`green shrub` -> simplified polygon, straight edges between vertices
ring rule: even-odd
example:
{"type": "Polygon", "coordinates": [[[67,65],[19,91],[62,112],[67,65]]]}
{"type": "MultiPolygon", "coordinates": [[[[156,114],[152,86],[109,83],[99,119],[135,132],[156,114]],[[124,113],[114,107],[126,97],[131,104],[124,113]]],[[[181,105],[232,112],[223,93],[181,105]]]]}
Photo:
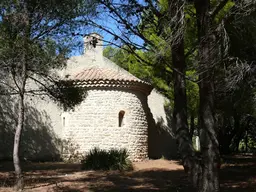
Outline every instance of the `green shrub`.
{"type": "Polygon", "coordinates": [[[108,151],[99,149],[100,148],[95,148],[90,151],[88,155],[86,155],[85,159],[81,161],[82,165],[82,169],[89,170],[116,170],[125,171],[132,170],[133,168],[132,163],[128,158],[128,154],[126,149],[112,149],[108,151]]]}

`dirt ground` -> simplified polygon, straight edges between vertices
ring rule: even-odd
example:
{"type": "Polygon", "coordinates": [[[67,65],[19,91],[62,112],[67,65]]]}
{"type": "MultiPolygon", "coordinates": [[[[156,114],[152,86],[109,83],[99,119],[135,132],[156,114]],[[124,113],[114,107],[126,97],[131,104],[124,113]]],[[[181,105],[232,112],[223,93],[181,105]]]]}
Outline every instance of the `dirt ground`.
{"type": "MultiPolygon", "coordinates": [[[[129,172],[107,171],[81,171],[79,164],[49,163],[23,163],[23,167],[25,174],[25,191],[30,192],[87,192],[116,191],[149,192],[158,191],[181,192],[194,192],[188,181],[182,167],[178,161],[161,160],[150,160],[138,163],[134,163],[135,170],[129,172]]],[[[247,157],[234,157],[230,158],[228,157],[223,161],[225,162],[222,167],[220,176],[221,182],[221,187],[223,192],[256,192],[256,158],[247,157]]],[[[0,162],[0,192],[12,192],[12,187],[14,180],[14,176],[11,162],[0,162]]]]}

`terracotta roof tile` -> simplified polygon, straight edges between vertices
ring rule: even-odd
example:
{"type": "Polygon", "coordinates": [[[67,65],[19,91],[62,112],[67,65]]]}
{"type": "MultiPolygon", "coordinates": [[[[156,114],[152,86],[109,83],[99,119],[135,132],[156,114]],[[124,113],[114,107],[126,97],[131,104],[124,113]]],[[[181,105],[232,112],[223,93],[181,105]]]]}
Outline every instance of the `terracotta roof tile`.
{"type": "Polygon", "coordinates": [[[129,89],[143,92],[148,96],[153,88],[149,83],[148,83],[139,79],[126,71],[122,69],[118,70],[116,69],[112,69],[95,67],[91,67],[91,68],[84,69],[84,70],[74,75],[69,78],[70,80],[75,81],[75,85],[80,87],[89,88],[111,88],[109,87],[116,88],[129,89]]]}
{"type": "Polygon", "coordinates": [[[116,70],[104,68],[103,68],[94,67],[83,70],[83,71],[76,74],[70,79],[82,81],[101,80],[108,80],[125,81],[130,81],[143,82],[143,81],[128,73],[124,73],[124,72],[120,70],[116,70]]]}

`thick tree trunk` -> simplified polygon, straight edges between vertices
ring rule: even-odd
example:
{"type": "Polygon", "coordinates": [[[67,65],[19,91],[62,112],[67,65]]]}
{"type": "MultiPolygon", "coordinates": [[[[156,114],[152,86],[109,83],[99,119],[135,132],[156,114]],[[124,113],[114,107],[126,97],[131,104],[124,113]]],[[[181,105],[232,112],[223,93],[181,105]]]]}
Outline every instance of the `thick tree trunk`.
{"type": "MultiPolygon", "coordinates": [[[[172,46],[172,57],[173,67],[179,72],[173,71],[174,91],[174,102],[173,119],[174,127],[176,132],[176,136],[179,150],[182,156],[192,155],[192,143],[190,137],[188,124],[187,119],[187,100],[186,96],[185,75],[185,70],[184,51],[183,42],[179,42],[181,43],[174,45],[176,46],[172,46]]],[[[183,161],[186,162],[185,158],[183,161]]]]}
{"type": "Polygon", "coordinates": [[[242,138],[242,135],[244,131],[240,124],[240,116],[235,113],[234,114],[233,116],[234,120],[234,125],[235,133],[234,142],[233,140],[235,147],[234,151],[237,152],[239,151],[239,144],[242,138]]]}
{"type": "Polygon", "coordinates": [[[173,67],[180,72],[173,72],[174,90],[174,100],[173,123],[173,127],[175,128],[176,138],[180,155],[181,155],[182,163],[186,172],[187,172],[194,187],[197,188],[201,178],[201,174],[200,159],[196,155],[193,148],[187,120],[187,108],[186,97],[185,76],[181,74],[185,74],[185,61],[183,60],[184,52],[183,43],[172,47],[173,61],[173,67]]]}
{"type": "Polygon", "coordinates": [[[201,167],[199,166],[199,162],[195,155],[195,153],[192,144],[191,136],[189,130],[187,119],[187,104],[185,80],[185,68],[184,51],[183,42],[180,42],[178,45],[172,46],[172,56],[173,66],[178,72],[173,71],[174,91],[174,99],[173,122],[173,126],[175,130],[179,153],[180,153],[183,165],[185,170],[188,174],[195,188],[197,188],[201,173],[201,167]]]}
{"type": "Polygon", "coordinates": [[[199,185],[199,192],[216,192],[220,191],[219,182],[219,171],[220,163],[219,146],[217,138],[216,124],[215,121],[214,90],[214,76],[213,71],[215,63],[215,56],[216,58],[214,44],[216,40],[211,28],[212,24],[210,16],[210,0],[195,0],[195,4],[197,16],[198,29],[199,49],[198,48],[199,56],[199,73],[200,71],[199,79],[200,81],[199,86],[200,104],[199,108],[200,128],[201,131],[200,136],[200,140],[202,156],[202,178],[199,185]]]}
{"type": "Polygon", "coordinates": [[[178,37],[174,39],[171,46],[173,70],[174,94],[174,99],[173,122],[173,127],[175,130],[177,143],[178,145],[178,150],[180,154],[185,171],[187,172],[195,188],[198,186],[198,182],[201,174],[201,169],[199,161],[192,146],[192,142],[189,130],[188,122],[187,117],[187,107],[186,84],[185,77],[186,67],[184,49],[184,34],[176,34],[179,33],[185,33],[182,29],[183,26],[182,19],[184,19],[184,13],[183,6],[184,1],[181,0],[177,1],[171,0],[169,3],[169,13],[171,18],[176,17],[179,22],[172,24],[174,26],[173,31],[173,36],[178,37]],[[177,6],[172,6],[175,4],[177,6]]]}
{"type": "MultiPolygon", "coordinates": [[[[199,186],[199,192],[219,192],[219,173],[220,161],[218,144],[216,131],[215,128],[215,123],[213,109],[213,85],[209,81],[207,82],[204,81],[200,83],[200,105],[199,112],[201,121],[201,128],[200,141],[203,160],[202,180],[199,186]]],[[[200,78],[206,78],[205,76],[203,77],[200,78]]]]}
{"type": "Polygon", "coordinates": [[[212,44],[208,42],[209,38],[206,38],[209,32],[209,18],[207,19],[210,4],[209,0],[199,0],[195,2],[197,10],[198,28],[200,45],[199,46],[199,65],[205,69],[200,76],[200,82],[199,86],[200,94],[200,105],[199,118],[201,134],[200,137],[201,141],[202,159],[197,157],[192,146],[191,135],[189,131],[187,119],[187,100],[186,96],[185,73],[186,67],[184,53],[184,41],[183,34],[176,34],[176,32],[182,31],[182,19],[184,18],[183,1],[169,1],[171,17],[170,19],[175,18],[179,22],[175,23],[172,23],[174,40],[172,43],[172,60],[174,71],[173,70],[174,92],[174,101],[173,124],[176,131],[176,136],[178,147],[183,163],[184,169],[188,172],[193,184],[199,192],[219,192],[219,179],[218,174],[220,162],[219,161],[219,156],[217,136],[215,128],[214,109],[214,83],[212,74],[209,63],[212,55],[210,52],[212,44]],[[176,39],[177,35],[180,35],[178,39],[176,39]],[[174,2],[176,6],[173,6],[174,2]]]}

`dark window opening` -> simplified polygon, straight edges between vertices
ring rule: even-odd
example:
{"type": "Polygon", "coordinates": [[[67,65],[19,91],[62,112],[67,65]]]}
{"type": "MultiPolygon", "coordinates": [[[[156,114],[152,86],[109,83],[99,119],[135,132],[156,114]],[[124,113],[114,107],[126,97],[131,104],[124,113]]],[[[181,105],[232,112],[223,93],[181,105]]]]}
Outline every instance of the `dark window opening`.
{"type": "Polygon", "coordinates": [[[121,110],[119,113],[119,127],[122,127],[124,123],[123,120],[124,122],[124,117],[125,111],[121,110]]]}
{"type": "Polygon", "coordinates": [[[65,117],[63,117],[63,121],[62,122],[64,128],[66,124],[65,117]]]}
{"type": "Polygon", "coordinates": [[[92,41],[90,41],[90,44],[93,45],[94,48],[96,48],[96,43],[97,45],[98,41],[96,37],[93,37],[92,41]]]}

